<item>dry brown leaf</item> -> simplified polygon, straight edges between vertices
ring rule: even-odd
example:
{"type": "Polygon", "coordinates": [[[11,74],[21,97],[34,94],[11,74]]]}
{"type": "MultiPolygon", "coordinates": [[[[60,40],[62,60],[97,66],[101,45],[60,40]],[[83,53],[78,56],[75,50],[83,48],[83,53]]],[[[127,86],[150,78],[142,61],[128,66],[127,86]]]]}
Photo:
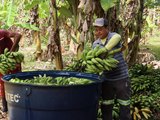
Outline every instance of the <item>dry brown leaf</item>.
{"type": "Polygon", "coordinates": [[[79,0],[80,2],[78,6],[78,8],[84,8],[84,6],[86,2],[86,0],[79,0]]]}
{"type": "Polygon", "coordinates": [[[88,14],[92,11],[92,0],[87,0],[87,1],[84,7],[84,11],[87,15],[88,14]]]}
{"type": "Polygon", "coordinates": [[[83,24],[83,30],[85,33],[88,29],[88,25],[86,19],[83,24]]]}
{"type": "Polygon", "coordinates": [[[79,13],[78,22],[78,29],[81,25],[82,17],[81,13],[79,13]]]}
{"type": "Polygon", "coordinates": [[[84,32],[81,32],[80,37],[80,41],[83,42],[84,42],[85,38],[85,36],[84,32]]]}

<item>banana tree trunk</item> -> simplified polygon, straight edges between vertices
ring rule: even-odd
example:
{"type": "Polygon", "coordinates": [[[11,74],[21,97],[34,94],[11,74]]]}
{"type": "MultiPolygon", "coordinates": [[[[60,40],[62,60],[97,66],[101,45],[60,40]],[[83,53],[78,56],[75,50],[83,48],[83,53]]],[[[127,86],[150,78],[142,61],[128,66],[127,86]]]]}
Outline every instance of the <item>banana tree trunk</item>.
{"type": "Polygon", "coordinates": [[[35,33],[34,31],[34,36],[36,37],[34,37],[36,44],[36,60],[41,60],[41,56],[42,52],[41,46],[40,33],[36,31],[35,33]]]}
{"type": "MultiPolygon", "coordinates": [[[[40,32],[38,31],[32,31],[32,34],[33,40],[36,45],[36,52],[35,50],[36,55],[36,57],[35,55],[36,60],[41,60],[41,54],[42,52],[41,47],[40,32]]],[[[39,21],[38,9],[38,5],[37,5],[32,9],[31,14],[31,21],[30,22],[31,24],[35,24],[37,28],[38,26],[39,28],[39,23],[38,19],[39,21]]]]}
{"type": "Polygon", "coordinates": [[[136,61],[137,57],[137,56],[139,48],[139,44],[141,37],[141,30],[143,23],[143,16],[144,4],[144,0],[139,0],[139,8],[136,20],[137,27],[136,30],[136,34],[137,36],[135,42],[133,46],[133,50],[131,52],[129,62],[128,61],[129,66],[132,66],[137,60],[136,61]]]}
{"type": "Polygon", "coordinates": [[[48,50],[48,52],[52,59],[53,59],[53,56],[55,60],[56,70],[62,70],[63,68],[63,63],[62,59],[61,46],[59,34],[59,30],[58,21],[57,13],[56,0],[51,0],[50,6],[51,8],[51,27],[49,39],[48,50]]]}
{"type": "MultiPolygon", "coordinates": [[[[79,38],[80,34],[80,33],[78,30],[79,25],[78,27],[79,18],[78,14],[80,11],[79,12],[77,8],[78,8],[79,1],[75,0],[70,1],[72,0],[68,0],[68,2],[71,7],[72,12],[74,17],[73,20],[74,18],[74,32],[77,43],[76,44],[71,44],[74,42],[71,42],[70,48],[71,47],[75,47],[76,49],[76,54],[78,59],[80,59],[81,55],[82,52],[84,47],[84,43],[82,42],[80,42],[80,36],[79,38]]],[[[72,48],[71,48],[69,49],[74,49],[72,48]]]]}

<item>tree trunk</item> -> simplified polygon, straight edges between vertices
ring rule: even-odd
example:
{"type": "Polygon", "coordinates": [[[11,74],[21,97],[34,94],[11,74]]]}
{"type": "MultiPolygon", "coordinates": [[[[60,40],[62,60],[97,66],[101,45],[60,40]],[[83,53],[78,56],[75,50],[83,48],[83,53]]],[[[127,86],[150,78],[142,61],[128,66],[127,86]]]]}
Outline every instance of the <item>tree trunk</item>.
{"type": "MultiPolygon", "coordinates": [[[[41,60],[41,55],[42,51],[41,47],[40,32],[38,31],[32,31],[32,34],[33,40],[36,45],[36,49],[35,54],[36,52],[36,57],[35,57],[37,61],[38,59],[41,60]]],[[[31,17],[30,22],[31,24],[35,24],[37,28],[38,26],[39,28],[39,20],[38,9],[38,5],[36,5],[31,11],[31,17]]]]}
{"type": "Polygon", "coordinates": [[[61,51],[61,46],[59,34],[59,27],[57,13],[56,0],[51,0],[50,7],[51,5],[51,26],[49,40],[48,49],[48,53],[50,56],[52,61],[54,57],[55,60],[56,70],[62,70],[63,68],[62,56],[61,51]]]}
{"type": "Polygon", "coordinates": [[[143,23],[143,16],[144,4],[144,0],[139,0],[139,7],[137,16],[136,21],[137,26],[136,31],[136,33],[135,33],[137,36],[133,46],[133,50],[131,51],[130,58],[129,63],[128,61],[129,66],[132,66],[137,60],[136,61],[137,57],[137,56],[139,48],[139,44],[141,37],[141,30],[143,23]]]}
{"type": "Polygon", "coordinates": [[[95,8],[94,13],[95,13],[97,17],[105,17],[105,12],[102,7],[100,1],[101,0],[93,0],[95,3],[96,10],[95,8]]]}

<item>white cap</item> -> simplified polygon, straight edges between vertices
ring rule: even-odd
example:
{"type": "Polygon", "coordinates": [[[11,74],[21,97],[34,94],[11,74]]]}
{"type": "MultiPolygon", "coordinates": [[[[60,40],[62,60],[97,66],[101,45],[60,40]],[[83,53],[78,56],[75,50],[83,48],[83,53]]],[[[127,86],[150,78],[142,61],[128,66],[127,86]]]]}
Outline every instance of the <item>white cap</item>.
{"type": "Polygon", "coordinates": [[[107,26],[107,20],[103,18],[97,18],[93,24],[93,26],[97,26],[102,27],[103,26],[107,26]]]}

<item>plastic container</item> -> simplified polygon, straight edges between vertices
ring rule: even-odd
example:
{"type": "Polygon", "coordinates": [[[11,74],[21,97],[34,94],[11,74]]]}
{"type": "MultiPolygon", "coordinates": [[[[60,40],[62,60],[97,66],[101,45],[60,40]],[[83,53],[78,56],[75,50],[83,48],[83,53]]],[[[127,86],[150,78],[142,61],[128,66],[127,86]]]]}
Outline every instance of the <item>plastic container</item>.
{"type": "Polygon", "coordinates": [[[5,75],[3,78],[4,83],[5,87],[5,93],[8,105],[9,119],[10,120],[96,120],[97,118],[98,103],[99,101],[100,91],[101,81],[99,80],[99,76],[92,74],[74,72],[64,71],[33,71],[29,72],[23,72],[15,74],[5,75]],[[93,81],[92,83],[82,85],[78,85],[56,86],[51,86],[35,85],[31,85],[16,83],[12,83],[8,81],[12,78],[28,79],[34,76],[44,75],[45,73],[47,76],[58,77],[69,77],[86,78],[93,81]]]}

